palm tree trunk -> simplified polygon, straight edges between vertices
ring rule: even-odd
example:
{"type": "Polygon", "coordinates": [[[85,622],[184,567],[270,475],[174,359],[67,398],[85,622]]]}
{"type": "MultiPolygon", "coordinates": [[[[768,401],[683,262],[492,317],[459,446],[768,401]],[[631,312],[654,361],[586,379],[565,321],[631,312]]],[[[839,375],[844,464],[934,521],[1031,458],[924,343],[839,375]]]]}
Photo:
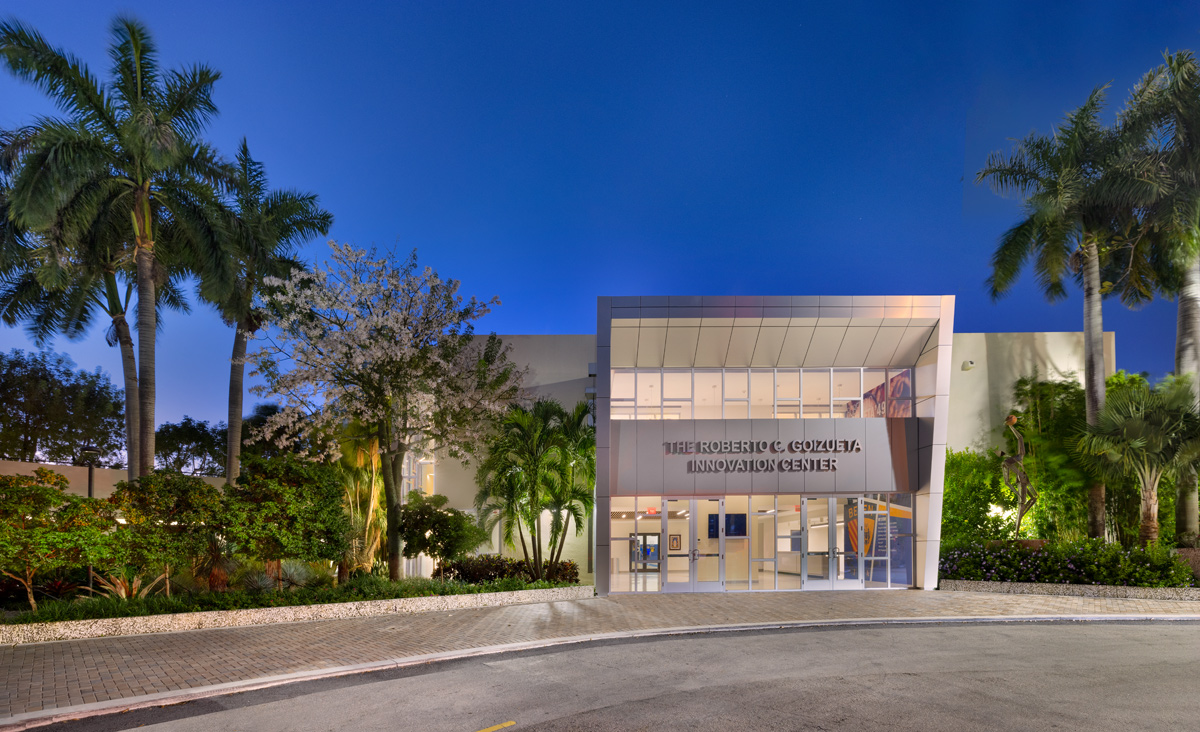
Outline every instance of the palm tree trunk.
{"type": "Polygon", "coordinates": [[[1158,514],[1159,504],[1157,492],[1157,480],[1151,481],[1144,478],[1141,490],[1141,511],[1139,531],[1140,544],[1144,547],[1158,540],[1159,534],[1158,514]]]}
{"type": "MultiPolygon", "coordinates": [[[[1178,296],[1175,368],[1176,374],[1189,379],[1197,406],[1200,406],[1200,258],[1185,269],[1184,281],[1178,296]]],[[[1176,483],[1176,536],[1188,534],[1195,536],[1200,530],[1200,498],[1197,491],[1197,474],[1194,466],[1189,466],[1179,474],[1176,483]]]]}
{"type": "Polygon", "coordinates": [[[127,321],[123,312],[112,317],[122,359],[125,402],[127,453],[127,479],[131,482],[138,478],[140,437],[139,426],[139,395],[134,346],[127,321]]]}
{"type": "Polygon", "coordinates": [[[227,435],[226,484],[233,485],[240,473],[240,454],[244,387],[244,363],[247,341],[247,331],[245,323],[239,323],[236,327],[230,367],[230,374],[228,398],[227,435]]]}
{"type": "Polygon", "coordinates": [[[136,272],[138,299],[137,326],[138,330],[139,402],[139,477],[150,474],[154,470],[155,454],[155,416],[156,384],[155,376],[156,310],[156,295],[154,242],[152,238],[149,184],[145,183],[137,189],[133,213],[136,244],[136,272]]]}
{"type": "MultiPolygon", "coordinates": [[[[1088,425],[1096,425],[1105,400],[1105,365],[1103,347],[1102,296],[1100,291],[1101,283],[1099,257],[1096,241],[1089,237],[1086,242],[1084,256],[1084,325],[1086,421],[1088,425]]],[[[1088,535],[1092,538],[1103,538],[1105,534],[1105,486],[1101,481],[1095,481],[1089,486],[1088,501],[1088,535]]]]}

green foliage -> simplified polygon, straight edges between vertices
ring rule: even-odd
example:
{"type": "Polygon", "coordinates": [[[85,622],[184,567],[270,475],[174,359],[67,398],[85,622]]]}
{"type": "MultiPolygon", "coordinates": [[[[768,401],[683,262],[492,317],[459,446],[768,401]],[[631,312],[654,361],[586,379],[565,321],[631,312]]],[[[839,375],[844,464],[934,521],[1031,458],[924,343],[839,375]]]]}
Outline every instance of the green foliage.
{"type": "Polygon", "coordinates": [[[1014,497],[1001,480],[1000,459],[998,455],[965,450],[958,452],[947,450],[942,515],[942,542],[957,543],[974,540],[1004,539],[1012,536],[1015,520],[1011,512],[1015,505],[1014,497]],[[992,507],[999,507],[1004,513],[996,516],[992,507]]]}
{"type": "Polygon", "coordinates": [[[1159,539],[1159,485],[1164,476],[1173,475],[1179,468],[1192,464],[1200,454],[1200,419],[1189,380],[1167,379],[1152,389],[1144,382],[1124,386],[1110,394],[1094,425],[1089,425],[1077,444],[1080,455],[1087,460],[1097,474],[1105,477],[1120,476],[1136,479],[1140,489],[1141,517],[1138,539],[1146,545],[1159,539]]]}
{"type": "Polygon", "coordinates": [[[64,476],[45,469],[37,469],[33,476],[0,476],[0,573],[17,581],[24,587],[31,607],[37,609],[33,588],[37,574],[68,567],[92,563],[101,564],[107,557],[110,543],[106,534],[113,524],[112,512],[103,501],[66,494],[68,484],[64,476]]]}
{"type": "MultiPolygon", "coordinates": [[[[1087,491],[1089,479],[1074,446],[1085,419],[1085,393],[1081,385],[1073,379],[1041,380],[1035,375],[1020,379],[1014,385],[1014,414],[1018,419],[1016,427],[1025,437],[1027,452],[1024,464],[1031,483],[1038,490],[1038,499],[1029,517],[1033,535],[1039,538],[1053,540],[1067,540],[1085,537],[1087,533],[1087,491]]],[[[1007,451],[1011,454],[1016,452],[1016,443],[1006,429],[1007,451]]]]}
{"type": "Polygon", "coordinates": [[[957,580],[1115,585],[1149,587],[1194,587],[1195,578],[1189,566],[1175,557],[1162,545],[1152,544],[1144,548],[1127,548],[1098,539],[1086,539],[1037,549],[1010,544],[987,545],[979,543],[943,548],[940,559],[939,575],[942,579],[957,580]]]}
{"type": "Polygon", "coordinates": [[[225,468],[226,442],[226,426],[223,421],[211,426],[207,421],[193,419],[185,415],[179,423],[165,422],[156,429],[155,437],[156,464],[162,469],[197,476],[223,476],[225,468]]]}
{"type": "Polygon", "coordinates": [[[457,559],[487,542],[489,538],[488,532],[477,525],[473,517],[457,509],[445,507],[449,499],[444,495],[425,495],[418,491],[410,491],[407,503],[400,507],[399,525],[401,538],[404,543],[403,554],[407,559],[423,553],[436,561],[457,559]]]}
{"type": "Polygon", "coordinates": [[[512,578],[528,578],[528,571],[526,562],[496,554],[480,554],[443,562],[438,566],[437,574],[445,578],[474,584],[512,578]]]}
{"type": "Polygon", "coordinates": [[[160,571],[167,565],[182,565],[207,551],[212,535],[223,523],[222,495],[220,491],[199,478],[160,469],[131,483],[119,482],[109,502],[121,515],[123,520],[114,535],[114,544],[119,549],[122,562],[133,566],[143,572],[160,571]]]}
{"type": "Polygon", "coordinates": [[[302,588],[282,591],[236,591],[168,597],[161,595],[125,600],[94,598],[72,601],[45,601],[37,612],[27,612],[8,619],[8,623],[23,623],[153,615],[189,612],[295,606],[417,597],[471,594],[554,588],[562,585],[546,581],[528,582],[520,578],[508,578],[477,584],[422,578],[411,578],[395,581],[369,574],[362,574],[337,587],[302,588]]]}
{"type": "Polygon", "coordinates": [[[103,372],[76,371],[69,357],[46,352],[30,354],[15,349],[7,354],[0,353],[0,459],[34,462],[80,464],[83,459],[79,449],[87,444],[99,448],[101,453],[96,465],[121,467],[121,452],[124,447],[124,397],[103,372]]]}
{"type": "Polygon", "coordinates": [[[248,458],[237,484],[226,488],[226,533],[229,540],[265,562],[285,559],[336,560],[345,552],[349,523],[342,505],[343,492],[339,475],[333,466],[309,462],[291,454],[274,458],[248,458]]]}

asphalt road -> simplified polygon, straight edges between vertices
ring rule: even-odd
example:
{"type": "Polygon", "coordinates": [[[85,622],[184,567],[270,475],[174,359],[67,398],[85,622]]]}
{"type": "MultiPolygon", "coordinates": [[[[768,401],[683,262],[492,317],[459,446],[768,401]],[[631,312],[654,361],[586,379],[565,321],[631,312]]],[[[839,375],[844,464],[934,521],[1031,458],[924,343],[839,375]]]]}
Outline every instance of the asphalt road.
{"type": "Polygon", "coordinates": [[[213,730],[358,730],[475,732],[514,721],[503,732],[527,730],[926,730],[1200,730],[1200,625],[1192,623],[1082,624],[1015,624],[882,626],[813,630],[713,634],[579,646],[465,660],[421,668],[318,681],[61,724],[46,729],[79,731],[131,729],[209,732],[213,730]]]}

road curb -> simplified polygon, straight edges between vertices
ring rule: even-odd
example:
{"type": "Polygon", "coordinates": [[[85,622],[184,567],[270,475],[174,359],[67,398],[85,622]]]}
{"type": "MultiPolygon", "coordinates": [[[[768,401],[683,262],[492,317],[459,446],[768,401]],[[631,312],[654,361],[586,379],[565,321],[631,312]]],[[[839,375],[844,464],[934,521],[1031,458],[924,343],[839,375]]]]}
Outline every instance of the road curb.
{"type": "Polygon", "coordinates": [[[694,635],[713,633],[870,626],[1038,623],[1129,622],[1200,622],[1200,614],[1144,614],[964,616],[943,616],[892,618],[886,617],[669,627],[644,630],[589,634],[487,646],[461,650],[405,657],[369,663],[325,668],[147,695],[20,714],[0,719],[0,732],[15,732],[60,722],[118,713],[154,706],[167,706],[216,696],[253,691],[293,683],[375,672],[506,653],[615,640],[694,635]]]}

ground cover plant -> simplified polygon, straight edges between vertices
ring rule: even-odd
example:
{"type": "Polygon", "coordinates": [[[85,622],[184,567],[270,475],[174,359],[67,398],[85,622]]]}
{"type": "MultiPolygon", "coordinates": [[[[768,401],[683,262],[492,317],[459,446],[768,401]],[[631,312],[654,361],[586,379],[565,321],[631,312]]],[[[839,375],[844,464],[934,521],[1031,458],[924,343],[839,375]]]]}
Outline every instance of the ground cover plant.
{"type": "Polygon", "coordinates": [[[938,574],[942,580],[953,580],[1132,586],[1143,587],[1196,587],[1196,578],[1189,566],[1172,555],[1169,549],[1158,544],[1128,548],[1101,540],[1088,539],[1036,548],[1006,542],[973,542],[942,550],[938,574]]]}
{"type": "Polygon", "coordinates": [[[127,599],[104,597],[43,601],[36,612],[29,611],[11,616],[5,623],[32,623],[155,615],[191,612],[297,606],[405,598],[514,591],[560,587],[569,584],[544,581],[529,582],[521,578],[510,578],[472,584],[459,581],[422,578],[410,578],[394,581],[368,574],[362,574],[338,586],[301,587],[280,592],[276,590],[233,590],[226,592],[199,592],[194,594],[158,595],[127,599]]]}

